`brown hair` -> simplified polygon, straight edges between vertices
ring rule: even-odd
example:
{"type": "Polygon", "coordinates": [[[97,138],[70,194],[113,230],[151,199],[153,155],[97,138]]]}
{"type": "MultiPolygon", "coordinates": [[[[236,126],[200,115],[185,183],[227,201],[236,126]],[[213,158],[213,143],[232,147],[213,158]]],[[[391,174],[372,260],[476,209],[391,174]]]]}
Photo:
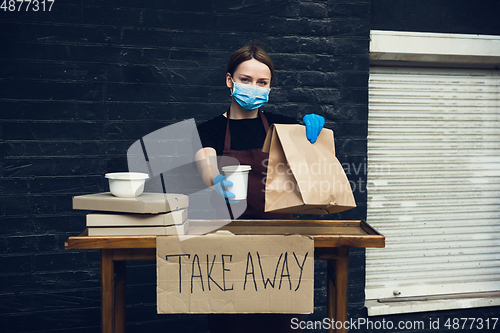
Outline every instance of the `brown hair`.
{"type": "Polygon", "coordinates": [[[271,72],[271,85],[275,75],[274,66],[271,58],[265,50],[259,46],[253,45],[246,45],[233,53],[229,61],[227,68],[227,73],[230,73],[232,77],[234,73],[237,68],[242,62],[253,59],[263,63],[268,66],[271,72]]]}

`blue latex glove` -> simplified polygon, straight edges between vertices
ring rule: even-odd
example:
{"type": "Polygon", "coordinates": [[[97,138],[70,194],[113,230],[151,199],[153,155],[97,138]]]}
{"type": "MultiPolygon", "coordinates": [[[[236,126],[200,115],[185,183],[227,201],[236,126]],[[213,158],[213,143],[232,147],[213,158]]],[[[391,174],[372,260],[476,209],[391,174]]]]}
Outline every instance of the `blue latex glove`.
{"type": "MultiPolygon", "coordinates": [[[[235,198],[235,194],[226,190],[226,188],[233,185],[234,184],[230,181],[226,180],[226,176],[219,174],[214,178],[213,182],[215,191],[226,199],[226,201],[230,198],[235,198]]],[[[238,202],[233,200],[232,200],[233,203],[238,202]]]]}
{"type": "Polygon", "coordinates": [[[318,136],[325,123],[325,119],[321,116],[316,114],[308,114],[303,117],[303,121],[306,127],[306,135],[308,140],[312,143],[316,142],[318,136]]]}

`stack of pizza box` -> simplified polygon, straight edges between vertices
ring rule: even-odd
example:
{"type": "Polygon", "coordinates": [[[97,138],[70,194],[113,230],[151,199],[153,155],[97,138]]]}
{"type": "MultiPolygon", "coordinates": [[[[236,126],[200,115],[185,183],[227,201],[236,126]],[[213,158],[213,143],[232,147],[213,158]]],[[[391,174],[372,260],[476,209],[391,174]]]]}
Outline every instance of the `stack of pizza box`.
{"type": "Polygon", "coordinates": [[[93,211],[86,215],[86,224],[89,236],[115,236],[138,235],[184,235],[188,233],[189,227],[189,222],[187,218],[188,196],[182,194],[144,193],[137,197],[131,198],[116,197],[109,192],[77,196],[73,197],[73,209],[93,211]]]}

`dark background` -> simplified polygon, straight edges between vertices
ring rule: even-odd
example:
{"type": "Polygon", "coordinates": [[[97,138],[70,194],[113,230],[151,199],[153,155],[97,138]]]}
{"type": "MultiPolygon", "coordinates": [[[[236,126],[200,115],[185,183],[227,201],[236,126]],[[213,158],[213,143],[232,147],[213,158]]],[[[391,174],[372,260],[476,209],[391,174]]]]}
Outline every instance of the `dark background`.
{"type": "Polygon", "coordinates": [[[498,20],[498,14],[500,11],[500,1],[496,0],[459,0],[455,1],[441,0],[418,0],[414,1],[404,0],[371,0],[371,30],[383,30],[429,32],[471,34],[500,35],[500,20],[498,20]]]}
{"type": "MultiPolygon", "coordinates": [[[[278,76],[266,110],[300,118],[307,113],[317,113],[327,118],[326,127],[334,130],[337,155],[353,184],[358,208],[339,214],[319,217],[331,219],[366,219],[366,152],[368,103],[369,29],[484,34],[500,34],[498,15],[500,11],[499,1],[360,0],[356,1],[239,0],[169,1],[152,0],[130,1],[57,0],[50,11],[6,11],[0,10],[0,295],[0,325],[2,332],[100,332],[99,251],[65,251],[64,242],[69,236],[79,234],[85,227],[85,212],[72,211],[71,196],[107,191],[106,172],[127,170],[126,151],[133,142],[156,129],[190,118],[200,123],[225,111],[231,101],[225,83],[225,66],[232,52],[245,44],[254,43],[261,45],[272,55],[278,76]]],[[[152,262],[128,263],[127,332],[207,332],[204,315],[156,315],[155,268],[152,262]]],[[[350,255],[349,315],[353,318],[367,317],[364,305],[364,250],[352,249],[350,255]]],[[[316,262],[315,313],[304,319],[321,319],[326,316],[326,270],[323,262],[316,262]]],[[[391,320],[453,317],[494,316],[495,308],[394,316],[391,320]]]]}

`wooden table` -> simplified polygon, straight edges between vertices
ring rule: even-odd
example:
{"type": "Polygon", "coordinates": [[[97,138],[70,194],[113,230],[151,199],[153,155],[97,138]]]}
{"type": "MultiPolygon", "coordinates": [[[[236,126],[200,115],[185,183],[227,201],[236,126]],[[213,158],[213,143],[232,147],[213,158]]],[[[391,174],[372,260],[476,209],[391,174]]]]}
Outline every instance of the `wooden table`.
{"type": "MultiPolygon", "coordinates": [[[[341,322],[348,320],[347,316],[348,294],[348,247],[385,247],[385,237],[379,233],[363,221],[305,220],[236,220],[218,230],[228,230],[235,234],[248,235],[276,235],[293,234],[308,235],[313,237],[315,250],[314,255],[315,259],[327,260],[328,273],[327,296],[327,316],[341,322]]],[[[125,313],[126,261],[133,260],[156,260],[156,236],[87,236],[85,232],[78,236],[69,237],[65,244],[65,249],[101,249],[101,311],[102,333],[112,333],[125,332],[125,313]]],[[[190,220],[190,232],[199,232],[210,221],[196,220],[190,220]]],[[[343,328],[339,330],[330,329],[329,332],[348,332],[343,328]]]]}

